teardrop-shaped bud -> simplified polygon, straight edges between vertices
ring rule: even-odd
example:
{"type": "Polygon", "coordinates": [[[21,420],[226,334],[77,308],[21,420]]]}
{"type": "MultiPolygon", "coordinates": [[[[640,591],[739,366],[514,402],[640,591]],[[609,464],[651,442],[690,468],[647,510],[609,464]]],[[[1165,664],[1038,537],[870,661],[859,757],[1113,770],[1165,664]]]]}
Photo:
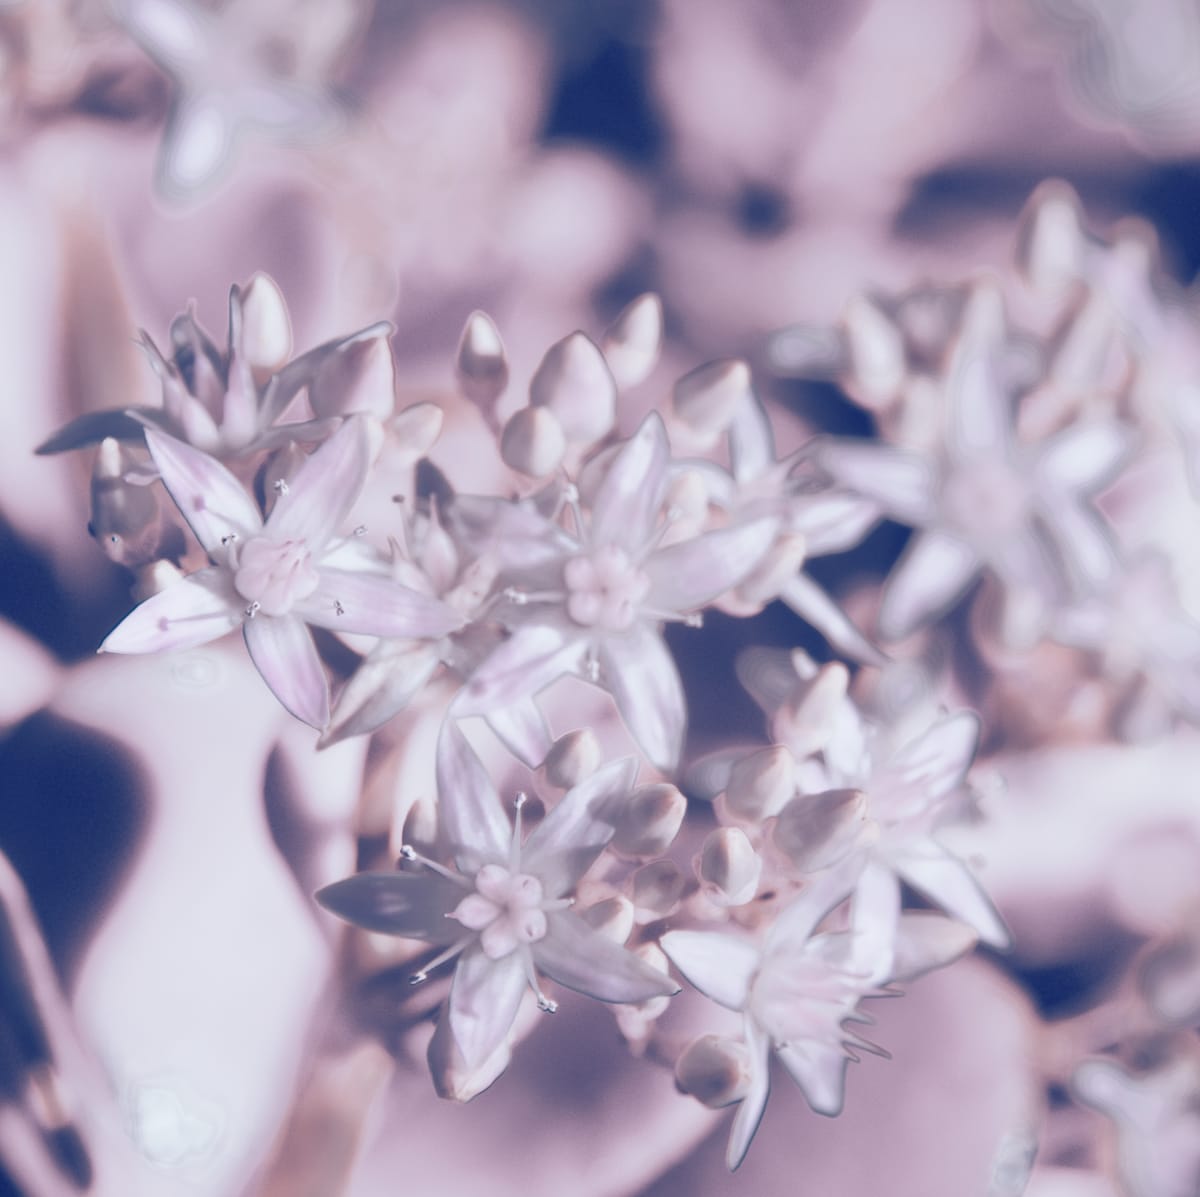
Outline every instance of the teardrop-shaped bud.
{"type": "Polygon", "coordinates": [[[616,383],[600,350],[583,332],[577,331],[550,347],[530,382],[529,394],[531,405],[551,410],[557,417],[568,440],[578,444],[590,444],[607,435],[614,426],[616,414],[616,383]]]}
{"type": "Polygon", "coordinates": [[[391,441],[414,459],[425,456],[432,448],[440,435],[444,422],[444,411],[438,404],[430,402],[418,402],[407,407],[389,419],[387,425],[391,441]]]}
{"type": "Polygon", "coordinates": [[[826,868],[844,859],[857,848],[866,844],[877,834],[877,826],[869,819],[867,798],[861,791],[852,789],[835,789],[816,794],[797,795],[780,811],[771,833],[772,843],[799,872],[806,873],[826,868]]]}
{"type": "Polygon", "coordinates": [[[694,860],[694,869],[708,897],[720,906],[740,906],[750,901],[755,895],[762,869],[762,862],[747,836],[740,828],[723,827],[714,830],[705,839],[700,852],[694,860]]]}
{"type": "Polygon", "coordinates": [[[643,924],[667,916],[677,908],[684,895],[688,880],[674,863],[668,860],[659,860],[644,866],[634,873],[632,887],[636,923],[643,924]]]}
{"type": "Polygon", "coordinates": [[[281,291],[273,279],[263,272],[256,272],[241,292],[241,351],[259,383],[267,376],[281,368],[291,357],[293,346],[293,335],[287,306],[281,291]]]}
{"type": "Polygon", "coordinates": [[[553,786],[566,790],[579,784],[594,773],[601,763],[602,751],[598,738],[590,728],[581,728],[567,733],[555,740],[542,765],[546,780],[553,786]]]}
{"type": "Polygon", "coordinates": [[[594,929],[615,943],[624,944],[632,933],[635,922],[635,913],[633,903],[622,895],[614,895],[595,904],[581,912],[582,917],[594,929]]]}
{"type": "Polygon", "coordinates": [[[795,758],[785,745],[773,745],[754,752],[735,763],[732,768],[724,799],[725,809],[736,818],[753,822],[757,822],[777,814],[795,794],[795,758]]]}
{"type": "Polygon", "coordinates": [[[396,394],[396,373],[390,338],[393,328],[389,323],[380,322],[345,339],[323,358],[308,384],[309,399],[315,415],[325,418],[360,413],[368,413],[384,421],[394,414],[396,394]]]}
{"type": "Polygon", "coordinates": [[[486,313],[476,310],[468,317],[459,341],[455,365],[456,376],[461,394],[487,413],[508,385],[509,372],[504,347],[497,327],[486,313]]]}
{"type": "Polygon", "coordinates": [[[1050,297],[1059,298],[1083,275],[1087,250],[1080,200],[1074,189],[1061,180],[1046,180],[1035,190],[1020,219],[1017,240],[1017,264],[1035,290],[1050,297]]]}
{"type": "Polygon", "coordinates": [[[503,1041],[487,1058],[474,1068],[468,1066],[449,1025],[448,1010],[443,1009],[427,1050],[427,1061],[435,1089],[439,1097],[458,1102],[468,1102],[492,1085],[507,1068],[512,1056],[511,1037],[503,1041]]]}
{"type": "Polygon", "coordinates": [[[552,473],[561,464],[566,448],[566,438],[563,427],[553,411],[543,407],[527,406],[514,413],[505,424],[501,437],[500,447],[502,459],[512,468],[531,477],[540,478],[552,473]]]}
{"type": "Polygon", "coordinates": [[[126,481],[125,475],[135,461],[115,438],[107,437],[101,442],[94,465],[90,488],[91,510],[89,530],[110,560],[135,570],[155,560],[159,555],[161,526],[157,501],[151,488],[126,481]]]}
{"type": "Polygon", "coordinates": [[[673,394],[674,409],[679,419],[700,436],[714,442],[728,427],[739,405],[748,401],[751,394],[751,372],[746,362],[740,359],[726,359],[705,364],[686,374],[675,383],[673,394]]]}
{"type": "Polygon", "coordinates": [[[1200,935],[1193,927],[1155,947],[1143,964],[1138,978],[1140,991],[1158,1019],[1172,1027],[1193,1026],[1200,1018],[1200,935]]]}
{"type": "Polygon", "coordinates": [[[745,1096],[750,1082],[751,1068],[748,1050],[744,1042],[716,1034],[705,1034],[692,1042],[681,1054],[675,1065],[675,1077],[677,1088],[683,1093],[692,1096],[709,1108],[718,1109],[742,1100],[745,1096]]]}
{"type": "Polygon", "coordinates": [[[618,386],[624,389],[637,385],[647,377],[659,360],[663,339],[663,313],[661,301],[657,294],[648,292],[639,296],[624,308],[602,338],[601,349],[618,386]]]}
{"type": "Polygon", "coordinates": [[[669,783],[655,783],[639,787],[630,795],[614,819],[615,833],[610,846],[623,855],[638,857],[656,856],[666,851],[675,838],[682,824],[687,808],[686,798],[677,787],[669,783]]]}
{"type": "Polygon", "coordinates": [[[844,313],[843,322],[849,353],[849,383],[858,401],[872,411],[882,411],[890,407],[899,394],[907,369],[906,356],[901,332],[886,313],[867,296],[858,296],[851,300],[844,313]]]}

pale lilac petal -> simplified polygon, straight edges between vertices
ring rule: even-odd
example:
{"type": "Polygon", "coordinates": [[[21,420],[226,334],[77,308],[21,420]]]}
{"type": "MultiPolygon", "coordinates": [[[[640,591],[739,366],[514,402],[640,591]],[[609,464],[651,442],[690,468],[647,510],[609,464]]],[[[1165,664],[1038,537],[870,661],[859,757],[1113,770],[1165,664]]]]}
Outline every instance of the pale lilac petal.
{"type": "Polygon", "coordinates": [[[940,719],[919,736],[902,747],[872,778],[872,791],[888,794],[887,814],[894,817],[914,806],[920,809],[927,808],[962,784],[975,757],[981,734],[981,721],[974,712],[960,711],[940,719]]]}
{"type": "Polygon", "coordinates": [[[229,359],[221,423],[222,436],[230,445],[245,446],[253,441],[259,425],[259,395],[251,370],[243,351],[243,327],[241,291],[235,286],[231,291],[229,305],[229,328],[228,333],[229,359]]]}
{"type": "Polygon", "coordinates": [[[564,556],[577,550],[576,542],[530,501],[513,502],[487,496],[458,495],[448,504],[442,514],[444,524],[454,539],[473,555],[487,554],[502,574],[515,571],[523,575],[547,566],[560,567],[564,556]]]}
{"type": "Polygon", "coordinates": [[[293,609],[308,623],[346,633],[358,633],[393,639],[436,639],[462,628],[464,621],[460,614],[441,600],[409,588],[385,576],[320,566],[318,588],[312,595],[294,605],[293,609]]]}
{"type": "Polygon", "coordinates": [[[479,666],[455,702],[455,710],[459,715],[478,714],[488,716],[517,699],[535,694],[565,674],[578,672],[586,653],[586,642],[578,635],[552,622],[518,626],[509,638],[496,647],[479,666]]]}
{"type": "Polygon", "coordinates": [[[608,820],[616,803],[627,796],[633,788],[638,770],[637,760],[631,757],[607,763],[586,779],[570,789],[529,836],[522,853],[523,867],[541,878],[547,897],[556,898],[570,891],[613,836],[614,827],[608,820]]]}
{"type": "Polygon", "coordinates": [[[516,1017],[527,983],[522,951],[518,949],[498,960],[490,960],[476,944],[462,953],[455,971],[447,1011],[451,1029],[468,1071],[480,1066],[502,1046],[516,1017]]]}
{"type": "Polygon", "coordinates": [[[775,543],[778,521],[772,517],[741,524],[737,524],[671,545],[650,556],[641,566],[652,584],[645,606],[659,612],[674,613],[690,612],[704,606],[733,588],[755,568],[775,543]]]}
{"type": "Polygon", "coordinates": [[[864,975],[864,980],[872,984],[882,983],[893,978],[897,931],[902,901],[899,881],[893,870],[883,863],[871,862],[862,872],[855,888],[851,914],[852,942],[848,968],[864,975]]]}
{"type": "Polygon", "coordinates": [[[591,508],[590,539],[593,546],[611,544],[639,548],[651,540],[666,491],[670,458],[666,430],[659,415],[651,411],[636,432],[616,453],[593,497],[591,508]]]}
{"type": "Polygon", "coordinates": [[[245,540],[261,532],[262,520],[258,507],[241,482],[223,465],[208,455],[164,433],[148,428],[145,433],[147,445],[166,488],[200,543],[211,555],[220,552],[223,541],[232,535],[245,540]]]}
{"type": "Polygon", "coordinates": [[[180,579],[139,605],[110,633],[101,646],[100,651],[119,653],[147,653],[192,647],[209,642],[231,631],[242,622],[244,602],[234,591],[228,570],[211,567],[180,579]]]}
{"type": "MultiPolygon", "coordinates": [[[[802,681],[794,665],[792,653],[787,649],[756,646],[739,653],[735,661],[735,670],[739,681],[753,699],[767,715],[772,715],[787,702],[794,700],[802,681]]],[[[803,680],[810,681],[815,673],[815,665],[811,676],[803,680]]]]}
{"type": "Polygon", "coordinates": [[[929,523],[937,511],[938,474],[934,467],[922,456],[878,444],[857,440],[828,439],[814,443],[814,459],[835,481],[862,496],[876,501],[892,516],[899,521],[919,526],[929,523]]]}
{"type": "Polygon", "coordinates": [[[734,478],[740,483],[749,482],[761,476],[775,463],[775,449],[771,426],[766,410],[751,390],[745,394],[735,410],[728,431],[730,464],[734,478]]]}
{"type": "Polygon", "coordinates": [[[496,791],[485,769],[454,720],[447,718],[438,741],[436,761],[439,822],[444,835],[455,848],[475,852],[485,863],[507,860],[512,829],[496,791]]]}
{"type": "Polygon", "coordinates": [[[355,416],[347,419],[339,429],[309,457],[292,478],[286,479],[287,491],[278,497],[267,522],[269,531],[276,540],[303,539],[314,552],[329,542],[345,519],[356,501],[365,482],[370,462],[369,444],[366,421],[363,417],[355,416]]]}
{"type": "Polygon", "coordinates": [[[548,929],[544,938],[532,946],[536,967],[561,985],[599,1000],[616,1003],[639,1002],[679,992],[679,986],[666,974],[594,929],[583,919],[569,911],[559,911],[548,914],[548,929]]]}
{"type": "Polygon", "coordinates": [[[553,743],[553,737],[542,713],[533,696],[520,697],[488,711],[485,716],[489,726],[510,752],[530,768],[537,768],[545,759],[553,743]]]}
{"type": "Polygon", "coordinates": [[[1006,455],[1012,440],[1013,424],[1012,402],[1000,378],[995,355],[977,345],[962,346],[952,362],[947,383],[946,402],[950,410],[949,446],[955,457],[961,460],[985,456],[1006,455]]]}
{"type": "Polygon", "coordinates": [[[939,531],[917,533],[886,585],[878,622],[880,635],[886,640],[902,639],[948,610],[963,594],[980,571],[981,561],[972,548],[962,541],[939,531]]]}
{"type": "Polygon", "coordinates": [[[863,635],[832,598],[805,572],[801,571],[780,591],[780,598],[797,614],[821,633],[832,647],[841,654],[859,662],[876,666],[884,665],[889,659],[863,635]]]}
{"type": "Polygon", "coordinates": [[[293,616],[269,617],[261,615],[245,620],[243,628],[246,645],[254,664],[276,697],[289,712],[302,721],[319,730],[327,725],[329,718],[329,696],[327,680],[309,630],[301,620],[293,616]]]}
{"type": "Polygon", "coordinates": [[[1063,569],[1071,586],[1085,592],[1102,587],[1116,575],[1119,567],[1119,559],[1113,534],[1098,512],[1068,498],[1064,498],[1046,513],[1046,521],[1053,533],[1063,569]]]}
{"type": "Polygon", "coordinates": [[[340,918],[371,931],[424,940],[433,943],[450,943],[461,935],[461,927],[445,916],[454,909],[466,891],[449,879],[427,871],[421,873],[373,872],[361,873],[323,888],[314,895],[319,904],[340,918]]]}
{"type": "Polygon", "coordinates": [[[686,980],[709,999],[731,1010],[744,1010],[749,1000],[750,987],[761,962],[760,950],[755,944],[744,938],[722,932],[696,931],[670,931],[659,940],[660,947],[686,980]]]}
{"type": "Polygon", "coordinates": [[[371,732],[382,726],[407,705],[424,686],[440,664],[439,653],[426,642],[401,642],[384,642],[364,660],[342,689],[334,705],[330,725],[321,741],[323,746],[357,735],[371,732]]]}
{"type": "Polygon", "coordinates": [[[1007,928],[984,891],[967,866],[960,860],[930,840],[922,843],[919,853],[897,855],[892,863],[902,878],[947,913],[973,927],[985,942],[998,949],[1006,949],[1011,943],[1007,928]]]}
{"type": "Polygon", "coordinates": [[[606,637],[597,647],[602,681],[613,697],[627,727],[653,765],[668,772],[676,767],[682,750],[686,717],[686,707],[681,681],[669,650],[656,632],[642,625],[636,625],[624,634],[606,637]]]}
{"type": "Polygon", "coordinates": [[[836,865],[824,870],[811,879],[797,898],[792,901],[777,915],[766,936],[763,951],[768,954],[800,947],[809,940],[821,920],[854,891],[867,862],[861,854],[855,854],[836,865]]]}
{"type": "Polygon", "coordinates": [[[790,526],[804,536],[808,557],[816,557],[847,550],[858,545],[882,516],[877,502],[856,495],[842,492],[831,492],[826,494],[795,500],[790,511],[790,526]]]}
{"type": "Polygon", "coordinates": [[[908,981],[949,964],[970,950],[977,944],[979,937],[975,930],[960,922],[929,911],[914,911],[901,914],[896,932],[892,979],[903,982],[908,981]]]}
{"type": "Polygon", "coordinates": [[[799,1040],[777,1049],[777,1055],[815,1113],[831,1117],[840,1114],[844,1103],[845,1073],[849,1060],[840,1043],[832,1044],[814,1040],[799,1040]]]}
{"type": "Polygon", "coordinates": [[[1074,424],[1056,434],[1040,449],[1036,471],[1039,479],[1074,494],[1090,494],[1104,487],[1114,480],[1136,447],[1137,433],[1130,426],[1107,420],[1094,420],[1074,424]]]}
{"type": "Polygon", "coordinates": [[[735,1114],[725,1157],[727,1166],[732,1171],[736,1170],[744,1159],[763,1117],[770,1090],[770,1072],[769,1061],[770,1043],[766,1032],[748,1017],[745,1021],[745,1036],[750,1073],[748,1089],[735,1114]]]}

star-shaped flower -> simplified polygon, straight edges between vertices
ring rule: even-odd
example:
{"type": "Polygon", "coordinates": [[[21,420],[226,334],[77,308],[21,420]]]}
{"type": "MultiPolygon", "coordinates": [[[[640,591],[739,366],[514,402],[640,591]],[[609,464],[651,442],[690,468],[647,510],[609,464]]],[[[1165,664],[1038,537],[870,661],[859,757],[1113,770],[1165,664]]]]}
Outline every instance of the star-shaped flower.
{"type": "Polygon", "coordinates": [[[540,988],[539,973],[569,988],[607,1002],[634,1003],[679,992],[669,977],[600,933],[570,909],[574,887],[603,851],[615,831],[604,815],[633,788],[638,766],[632,757],[610,763],[570,790],[523,841],[520,798],[512,826],[482,765],[453,720],[447,720],[438,747],[439,827],[452,865],[448,867],[406,848],[402,856],[418,867],[413,871],[359,874],[321,890],[316,899],[335,914],[369,930],[423,940],[445,949],[411,979],[416,983],[444,961],[457,960],[445,1017],[468,1073],[481,1067],[505,1044],[526,988],[533,990],[541,1009],[551,1013],[558,1007],[540,988]]]}
{"type": "Polygon", "coordinates": [[[147,429],[146,440],[165,487],[214,564],[175,582],[137,607],[103,642],[102,652],[141,653],[202,645],[241,625],[252,660],[278,699],[292,714],[314,727],[323,729],[329,718],[328,684],[307,625],[385,637],[439,637],[462,625],[462,616],[441,601],[403,586],[381,573],[366,572],[361,554],[353,553],[336,535],[363,487],[370,458],[365,417],[352,417],[300,467],[293,479],[274,479],[275,503],[265,522],[249,492],[221,463],[166,434],[147,429]]]}
{"type": "Polygon", "coordinates": [[[693,613],[729,590],[759,564],[774,542],[777,518],[766,516],[665,546],[660,543],[671,521],[664,510],[671,457],[662,419],[654,412],[611,457],[589,497],[586,516],[572,486],[567,493],[574,520],[570,533],[532,499],[516,503],[473,497],[456,498],[446,517],[466,545],[492,553],[511,602],[500,616],[512,626],[512,635],[481,663],[455,704],[457,714],[490,716],[569,673],[581,674],[608,689],[632,734],[656,767],[674,769],[682,749],[686,710],[680,677],[660,632],[664,620],[692,621],[693,613]]]}

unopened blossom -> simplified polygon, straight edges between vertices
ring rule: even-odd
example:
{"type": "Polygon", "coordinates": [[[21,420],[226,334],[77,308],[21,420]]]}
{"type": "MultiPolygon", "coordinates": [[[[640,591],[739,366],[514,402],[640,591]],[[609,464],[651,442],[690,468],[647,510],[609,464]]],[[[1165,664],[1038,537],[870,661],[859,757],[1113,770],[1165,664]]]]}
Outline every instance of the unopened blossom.
{"type": "Polygon", "coordinates": [[[1114,479],[1133,448],[1133,431],[1118,422],[1099,418],[1078,423],[1037,444],[1020,444],[1015,431],[1013,399],[997,366],[1005,330],[1000,296],[985,286],[975,291],[944,381],[942,437],[934,450],[922,452],[833,437],[814,450],[814,458],[840,485],[877,502],[889,516],[918,530],[886,585],[879,617],[879,632],[886,640],[900,640],[950,609],[985,568],[999,580],[1010,603],[1014,635],[1025,639],[1038,632],[1056,603],[1105,583],[1117,565],[1110,531],[1089,499],[1114,479]]]}
{"type": "Polygon", "coordinates": [[[579,674],[608,689],[635,739],[655,765],[670,770],[679,761],[685,725],[685,701],[678,672],[661,634],[664,621],[694,622],[694,613],[732,588],[762,561],[775,536],[776,517],[767,516],[663,546],[671,515],[665,508],[671,458],[662,419],[653,412],[607,462],[584,511],[572,486],[567,492],[572,529],[559,522],[556,502],[544,514],[538,497],[517,502],[467,496],[457,497],[446,515],[462,543],[487,549],[497,562],[508,601],[497,613],[511,628],[511,636],[481,663],[455,704],[458,715],[478,714],[493,719],[514,702],[532,696],[564,674],[579,674]]]}
{"type": "Polygon", "coordinates": [[[274,479],[275,504],[265,522],[253,498],[221,463],[166,434],[147,429],[147,445],[169,493],[213,564],[182,578],[137,607],[103,642],[102,652],[141,653],[198,646],[241,626],[250,657],[278,699],[294,716],[319,729],[329,721],[328,685],[308,625],[383,637],[437,638],[462,625],[462,616],[446,603],[363,568],[363,556],[336,535],[363,487],[369,459],[366,419],[353,416],[299,468],[294,477],[274,479]]]}
{"type": "Polygon", "coordinates": [[[406,848],[402,856],[414,866],[412,871],[360,874],[318,892],[317,899],[335,914],[367,929],[426,941],[444,950],[411,978],[417,984],[442,963],[455,960],[454,979],[444,1014],[467,1072],[479,1068],[504,1047],[526,989],[532,990],[541,1009],[552,1013],[558,1006],[541,988],[541,973],[571,989],[608,1002],[635,1003],[679,991],[670,978],[600,932],[572,910],[574,887],[603,851],[614,831],[606,816],[611,804],[624,800],[634,783],[638,766],[631,757],[605,765],[568,792],[527,838],[523,838],[520,798],[511,824],[491,781],[453,720],[446,723],[439,742],[437,767],[440,831],[452,864],[444,865],[406,848]]]}

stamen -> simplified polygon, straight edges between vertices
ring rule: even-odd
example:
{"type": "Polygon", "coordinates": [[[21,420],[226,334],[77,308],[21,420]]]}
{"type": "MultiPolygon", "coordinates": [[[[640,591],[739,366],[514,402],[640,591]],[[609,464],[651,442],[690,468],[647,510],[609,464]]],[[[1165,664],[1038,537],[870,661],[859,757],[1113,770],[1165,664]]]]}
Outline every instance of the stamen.
{"type": "Polygon", "coordinates": [[[225,546],[235,543],[238,539],[238,535],[235,531],[222,536],[220,539],[220,545],[225,546]]]}
{"type": "Polygon", "coordinates": [[[457,956],[472,942],[475,937],[470,936],[450,946],[427,963],[424,968],[410,975],[408,979],[410,985],[419,985],[428,979],[430,973],[457,956]]]}
{"type": "Polygon", "coordinates": [[[280,496],[285,496],[289,493],[290,489],[285,479],[279,478],[274,481],[272,485],[276,494],[280,496]]]}
{"type": "Polygon", "coordinates": [[[352,535],[356,537],[360,537],[366,534],[367,528],[365,524],[361,524],[353,528],[352,535]]]}
{"type": "Polygon", "coordinates": [[[417,864],[467,889],[474,889],[473,884],[467,879],[437,862],[419,853],[409,845],[402,845],[399,851],[399,855],[403,860],[417,864]]]}
{"type": "Polygon", "coordinates": [[[532,954],[525,949],[522,953],[527,982],[534,994],[537,1002],[538,1009],[544,1013],[553,1014],[558,1010],[558,1003],[546,995],[540,988],[536,971],[533,965],[532,954]]]}
{"type": "Polygon", "coordinates": [[[583,665],[583,672],[585,679],[593,684],[600,684],[601,670],[599,661],[593,649],[589,651],[583,665]]]}
{"type": "Polygon", "coordinates": [[[509,856],[509,866],[510,872],[515,873],[519,872],[522,840],[523,809],[528,800],[527,794],[523,790],[516,795],[514,802],[515,810],[509,856]]]}
{"type": "Polygon", "coordinates": [[[336,615],[341,616],[345,614],[345,609],[340,600],[334,599],[334,607],[336,615]]]}
{"type": "Polygon", "coordinates": [[[571,512],[575,528],[575,535],[582,542],[585,538],[585,523],[580,502],[580,495],[576,484],[568,478],[563,485],[563,500],[571,512]]]}
{"type": "Polygon", "coordinates": [[[261,607],[261,603],[256,600],[250,603],[245,609],[244,613],[246,618],[253,619],[257,614],[261,607]]]}

